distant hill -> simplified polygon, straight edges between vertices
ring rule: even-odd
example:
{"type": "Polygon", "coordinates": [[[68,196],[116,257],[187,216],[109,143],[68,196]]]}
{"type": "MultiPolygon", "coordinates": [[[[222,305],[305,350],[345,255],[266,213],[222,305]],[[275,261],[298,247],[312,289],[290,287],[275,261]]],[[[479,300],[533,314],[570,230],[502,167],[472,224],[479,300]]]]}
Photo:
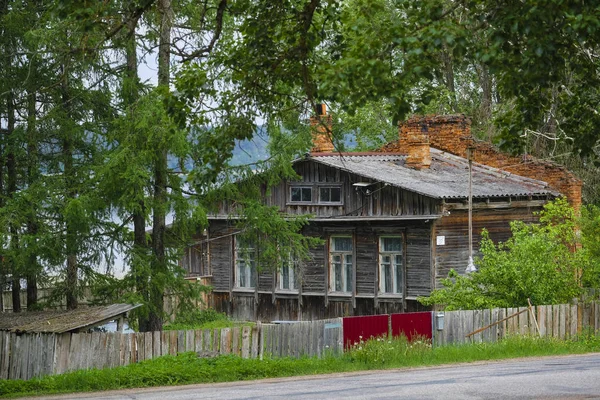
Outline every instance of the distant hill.
{"type": "Polygon", "coordinates": [[[233,152],[233,156],[230,162],[230,165],[240,165],[249,164],[269,158],[269,153],[267,148],[269,139],[266,131],[263,127],[259,127],[251,140],[236,141],[236,145],[233,152]]]}
{"type": "MultiPolygon", "coordinates": [[[[252,140],[237,141],[230,164],[233,165],[240,165],[252,163],[269,158],[269,155],[267,147],[269,139],[268,135],[265,129],[259,127],[252,140]]],[[[354,151],[357,145],[356,139],[354,134],[345,134],[343,142],[344,151],[354,151]]]]}

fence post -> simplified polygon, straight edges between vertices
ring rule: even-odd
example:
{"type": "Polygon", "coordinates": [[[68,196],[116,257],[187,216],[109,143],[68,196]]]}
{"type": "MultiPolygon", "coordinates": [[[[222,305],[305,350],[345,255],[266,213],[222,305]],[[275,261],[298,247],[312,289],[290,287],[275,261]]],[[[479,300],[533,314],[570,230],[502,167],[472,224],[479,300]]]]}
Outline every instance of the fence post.
{"type": "Polygon", "coordinates": [[[256,339],[256,356],[261,360],[263,360],[264,350],[263,346],[264,340],[264,331],[262,328],[262,324],[259,320],[256,325],[256,334],[255,336],[253,331],[253,339],[252,337],[253,345],[253,350],[252,352],[254,356],[255,352],[254,345],[255,343],[255,337],[256,339]]]}

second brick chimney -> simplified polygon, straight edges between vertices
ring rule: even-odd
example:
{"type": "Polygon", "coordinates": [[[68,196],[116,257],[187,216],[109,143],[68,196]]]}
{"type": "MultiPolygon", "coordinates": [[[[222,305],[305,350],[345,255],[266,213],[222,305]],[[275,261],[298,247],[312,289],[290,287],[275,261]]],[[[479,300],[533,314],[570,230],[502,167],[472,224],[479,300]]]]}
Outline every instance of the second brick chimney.
{"type": "Polygon", "coordinates": [[[414,139],[411,138],[412,132],[419,131],[428,136],[428,142],[432,147],[440,149],[462,157],[466,157],[466,149],[473,144],[473,139],[471,135],[471,122],[469,118],[461,114],[457,115],[434,116],[418,117],[414,117],[400,124],[399,139],[399,145],[405,152],[409,152],[409,142],[414,139]]]}
{"type": "Polygon", "coordinates": [[[310,118],[311,131],[312,135],[312,141],[313,145],[311,151],[312,153],[330,152],[334,152],[334,146],[332,140],[332,116],[327,114],[327,113],[325,104],[319,104],[316,108],[316,114],[310,118]]]}
{"type": "Polygon", "coordinates": [[[395,152],[408,154],[407,166],[418,169],[428,168],[431,161],[429,154],[429,146],[461,157],[466,158],[466,148],[475,147],[473,162],[482,164],[522,176],[545,181],[554,189],[565,195],[575,210],[579,210],[582,202],[581,194],[583,182],[563,166],[548,161],[538,160],[531,156],[514,156],[500,151],[490,143],[481,141],[475,141],[471,134],[471,120],[464,115],[454,115],[414,117],[400,124],[398,141],[389,143],[377,151],[382,152],[395,152]]]}

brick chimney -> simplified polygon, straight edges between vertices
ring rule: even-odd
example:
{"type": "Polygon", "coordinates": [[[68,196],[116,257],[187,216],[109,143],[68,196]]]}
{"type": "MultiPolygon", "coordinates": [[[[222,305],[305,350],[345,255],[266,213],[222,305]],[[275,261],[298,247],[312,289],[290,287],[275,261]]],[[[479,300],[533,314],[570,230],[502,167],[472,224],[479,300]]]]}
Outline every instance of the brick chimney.
{"type": "Polygon", "coordinates": [[[332,116],[327,114],[327,113],[325,104],[318,104],[316,108],[316,114],[310,118],[311,129],[313,146],[312,147],[311,152],[315,153],[330,152],[334,152],[334,146],[332,140],[332,116]]]}
{"type": "Polygon", "coordinates": [[[432,147],[437,148],[462,157],[466,157],[466,149],[473,144],[473,138],[471,135],[471,120],[463,114],[457,115],[414,117],[400,124],[399,140],[398,144],[402,152],[408,152],[410,146],[409,142],[415,140],[411,138],[413,132],[419,131],[428,136],[428,142],[432,147]]]}
{"type": "MultiPolygon", "coordinates": [[[[408,154],[407,165],[416,168],[427,168],[430,162],[430,156],[424,156],[424,144],[461,157],[466,158],[466,148],[475,147],[474,162],[489,166],[522,176],[547,182],[551,187],[566,196],[570,204],[578,211],[582,203],[582,181],[564,167],[549,161],[538,160],[531,156],[514,156],[500,151],[490,143],[481,141],[475,141],[471,134],[471,120],[464,115],[455,115],[414,117],[400,124],[398,141],[389,143],[377,151],[382,152],[396,152],[408,154]]],[[[427,146],[427,154],[430,152],[427,146]]]]}
{"type": "Polygon", "coordinates": [[[431,163],[431,159],[429,143],[428,126],[424,124],[413,124],[409,125],[404,125],[400,127],[400,135],[404,140],[405,149],[408,155],[406,162],[407,166],[418,170],[430,168],[431,163]]]}

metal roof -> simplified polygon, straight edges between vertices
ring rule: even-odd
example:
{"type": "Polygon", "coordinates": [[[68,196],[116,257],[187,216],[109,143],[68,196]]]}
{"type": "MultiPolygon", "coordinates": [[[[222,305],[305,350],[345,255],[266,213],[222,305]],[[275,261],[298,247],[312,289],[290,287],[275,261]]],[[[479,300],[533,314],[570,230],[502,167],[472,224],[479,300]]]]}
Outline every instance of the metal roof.
{"type": "Polygon", "coordinates": [[[15,332],[44,333],[61,333],[78,330],[95,326],[114,319],[120,315],[141,306],[141,304],[134,305],[128,304],[113,304],[108,306],[81,307],[74,310],[40,311],[36,311],[16,313],[0,313],[0,330],[15,332]]]}
{"type": "MultiPolygon", "coordinates": [[[[441,199],[451,199],[468,198],[468,160],[430,147],[432,162],[430,168],[418,170],[405,166],[407,155],[395,153],[313,153],[307,159],[352,173],[371,180],[385,183],[430,197],[441,199]]],[[[558,192],[552,190],[546,182],[515,175],[505,171],[473,162],[473,183],[472,190],[474,198],[482,198],[516,196],[539,196],[546,195],[559,196],[558,192]]]]}

